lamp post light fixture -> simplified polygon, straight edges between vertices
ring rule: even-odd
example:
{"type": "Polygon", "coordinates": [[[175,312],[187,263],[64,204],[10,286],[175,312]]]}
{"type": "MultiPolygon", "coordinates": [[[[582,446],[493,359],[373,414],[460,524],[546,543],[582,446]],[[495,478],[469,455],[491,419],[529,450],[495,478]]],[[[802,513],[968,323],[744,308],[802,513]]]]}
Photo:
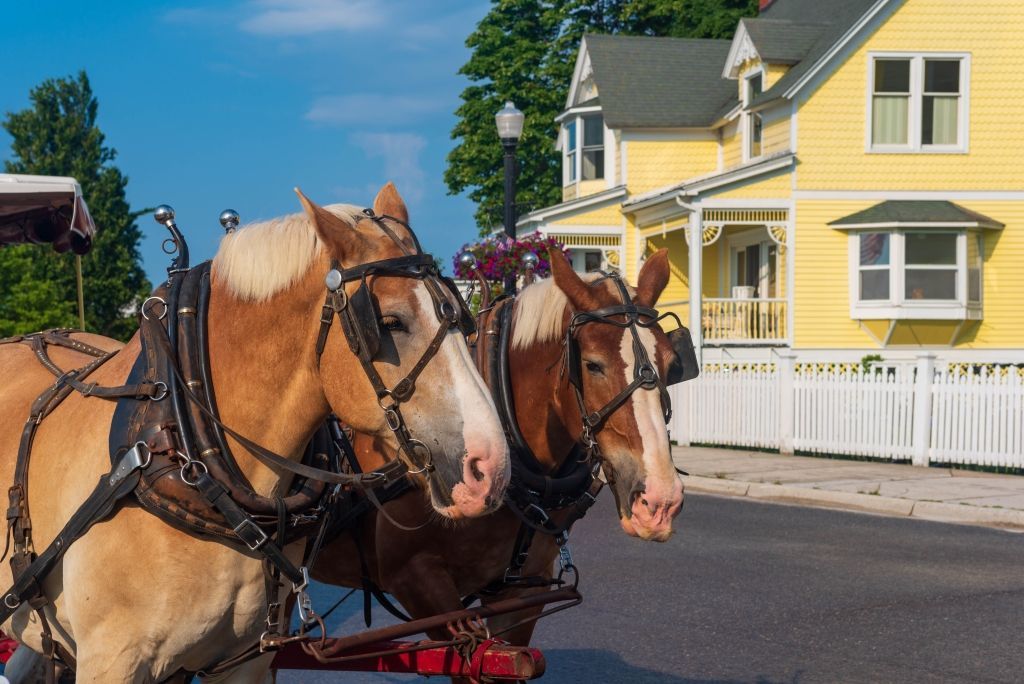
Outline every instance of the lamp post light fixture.
{"type": "MultiPolygon", "coordinates": [[[[506,101],[505,105],[495,116],[496,124],[504,153],[504,230],[510,246],[516,240],[515,223],[515,182],[516,168],[515,151],[523,130],[524,114],[516,108],[511,101],[506,101]]],[[[516,278],[514,272],[506,275],[504,285],[505,292],[510,295],[515,294],[516,288],[516,278]]]]}

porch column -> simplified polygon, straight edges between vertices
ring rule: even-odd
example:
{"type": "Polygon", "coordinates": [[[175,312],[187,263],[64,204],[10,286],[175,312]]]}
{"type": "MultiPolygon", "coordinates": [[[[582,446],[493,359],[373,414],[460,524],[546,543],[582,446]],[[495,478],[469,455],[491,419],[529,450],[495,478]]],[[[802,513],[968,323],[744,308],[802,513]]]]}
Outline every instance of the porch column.
{"type": "Polygon", "coordinates": [[[702,239],[702,209],[696,208],[690,215],[688,228],[689,234],[689,258],[688,273],[689,295],[689,326],[696,353],[698,363],[702,363],[703,332],[702,327],[702,252],[703,248],[702,239]]]}

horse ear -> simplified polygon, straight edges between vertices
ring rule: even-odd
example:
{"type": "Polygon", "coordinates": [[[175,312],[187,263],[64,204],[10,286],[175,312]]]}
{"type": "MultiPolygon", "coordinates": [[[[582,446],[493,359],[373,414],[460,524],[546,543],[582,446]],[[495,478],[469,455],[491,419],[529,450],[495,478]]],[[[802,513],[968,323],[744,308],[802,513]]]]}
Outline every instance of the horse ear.
{"type": "Polygon", "coordinates": [[[393,217],[407,224],[409,223],[408,209],[392,181],[390,181],[381,188],[376,197],[373,204],[373,211],[379,216],[384,215],[393,217]]]}
{"type": "Polygon", "coordinates": [[[590,291],[588,285],[573,269],[570,262],[561,249],[551,248],[549,252],[549,263],[551,264],[552,276],[556,286],[565,294],[575,311],[587,311],[599,308],[598,301],[590,291]]]}
{"type": "Polygon", "coordinates": [[[668,283],[669,275],[668,249],[662,248],[649,257],[643,265],[638,275],[636,290],[635,301],[642,306],[653,307],[668,283]]]}
{"type": "Polygon", "coordinates": [[[342,259],[344,255],[352,250],[354,240],[359,240],[359,234],[353,230],[354,226],[341,217],[321,207],[307,197],[297,186],[294,190],[300,201],[320,240],[327,246],[330,253],[337,258],[342,259]]]}

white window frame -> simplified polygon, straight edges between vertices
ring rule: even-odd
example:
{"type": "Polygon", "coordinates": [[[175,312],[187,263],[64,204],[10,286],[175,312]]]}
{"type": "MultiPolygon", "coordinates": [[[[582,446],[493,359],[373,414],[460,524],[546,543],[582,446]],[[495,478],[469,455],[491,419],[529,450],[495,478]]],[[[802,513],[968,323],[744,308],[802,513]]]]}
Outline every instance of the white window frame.
{"type": "Polygon", "coordinates": [[[598,106],[589,106],[568,110],[556,119],[562,126],[562,141],[563,187],[569,187],[577,184],[582,181],[582,156],[584,144],[584,126],[583,119],[588,116],[598,115],[602,116],[602,127],[605,162],[604,175],[601,179],[590,179],[586,182],[604,180],[610,176],[608,162],[611,157],[609,153],[609,136],[610,130],[605,123],[602,109],[598,106]],[[576,146],[573,150],[569,148],[568,127],[571,123],[576,127],[576,146]],[[575,156],[571,165],[568,158],[575,156]]]}
{"type": "MultiPolygon", "coordinates": [[[[877,319],[958,320],[981,320],[984,298],[984,242],[979,231],[957,228],[929,227],[898,229],[879,227],[850,231],[848,235],[850,315],[854,320],[877,319]],[[909,233],[954,233],[957,237],[956,280],[957,298],[953,300],[919,300],[907,299],[905,295],[905,236],[909,233]],[[889,300],[860,300],[860,235],[872,233],[885,233],[889,235],[889,300]],[[979,246],[981,265],[981,284],[979,301],[968,301],[968,280],[967,239],[981,239],[979,246]]],[[[912,269],[928,269],[949,270],[949,266],[934,266],[911,265],[912,269]]]]}
{"type": "Polygon", "coordinates": [[[971,52],[917,52],[873,51],[868,53],[867,66],[867,83],[865,117],[865,152],[870,153],[960,154],[969,153],[969,136],[971,52]],[[960,96],[958,114],[958,143],[954,145],[923,145],[921,129],[924,91],[924,60],[960,60],[960,96]],[[910,60],[910,99],[908,107],[908,142],[904,145],[873,145],[873,109],[875,70],[875,61],[887,59],[899,59],[910,60]]]}
{"type": "Polygon", "coordinates": [[[607,133],[602,112],[581,114],[578,118],[577,130],[579,147],[578,154],[578,170],[577,177],[581,182],[604,181],[608,173],[607,163],[608,159],[607,150],[607,133]],[[602,176],[587,179],[582,177],[583,165],[583,156],[585,151],[591,151],[600,149],[603,157],[602,166],[602,176]],[[601,120],[601,132],[602,142],[598,145],[587,145],[585,131],[585,119],[594,117],[599,116],[601,120]]]}
{"type": "Polygon", "coordinates": [[[762,114],[747,111],[751,101],[750,90],[750,81],[760,75],[762,92],[765,90],[765,81],[766,75],[762,65],[752,69],[743,76],[743,89],[742,138],[742,159],[744,163],[760,158],[764,155],[764,127],[762,114]],[[753,142],[753,125],[755,117],[760,118],[762,125],[761,149],[757,155],[753,155],[751,147],[753,142]]]}

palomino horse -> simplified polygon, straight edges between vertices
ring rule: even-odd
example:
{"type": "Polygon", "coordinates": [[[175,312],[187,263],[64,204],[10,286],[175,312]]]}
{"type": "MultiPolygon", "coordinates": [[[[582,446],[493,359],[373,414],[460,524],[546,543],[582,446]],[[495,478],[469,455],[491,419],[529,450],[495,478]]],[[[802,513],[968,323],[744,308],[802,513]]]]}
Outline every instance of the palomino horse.
{"type": "MultiPolygon", "coordinates": [[[[379,192],[372,209],[377,217],[388,217],[393,239],[385,238],[381,220],[348,206],[319,207],[298,193],[307,213],[250,226],[225,238],[213,262],[208,338],[211,375],[223,424],[267,448],[297,461],[314,431],[332,411],[357,428],[396,445],[368,375],[338,329],[319,345],[331,317],[322,323],[326,276],[370,262],[401,257],[419,245],[405,228],[407,209],[390,183],[379,192]]],[[[71,547],[41,585],[49,604],[43,609],[56,641],[77,657],[78,682],[161,682],[226,661],[260,639],[268,600],[263,573],[260,557],[179,531],[139,507],[128,505],[95,526],[71,547]]],[[[403,411],[408,432],[429,444],[434,467],[427,480],[439,514],[453,519],[489,513],[500,500],[509,476],[507,447],[491,401],[456,327],[438,329],[438,305],[425,280],[382,274],[370,276],[377,324],[382,328],[380,350],[368,363],[388,388],[403,378],[416,377],[414,392],[403,392],[403,411]]],[[[32,452],[28,491],[35,548],[44,549],[90,493],[99,475],[111,469],[107,445],[114,405],[73,392],[39,427],[32,452]]],[[[38,393],[54,382],[26,344],[0,344],[0,416],[0,479],[12,482],[22,420],[38,393]]],[[[261,497],[287,495],[291,474],[264,466],[231,438],[240,471],[261,497]]],[[[88,378],[100,386],[116,385],[125,380],[141,349],[138,335],[88,378]]],[[[41,651],[40,624],[28,605],[22,604],[3,629],[36,651],[41,651]]],[[[76,368],[91,359],[70,348],[54,347],[50,357],[60,369],[76,368]]],[[[240,680],[257,681],[267,664],[254,661],[234,672],[240,680]]],[[[116,341],[82,333],[72,338],[101,349],[116,350],[116,341]]],[[[331,295],[348,301],[361,282],[335,283],[331,295]]],[[[301,542],[285,549],[293,564],[301,554],[301,542]]],[[[1,582],[13,581],[5,563],[1,582]]]]}
{"type": "MultiPolygon", "coordinates": [[[[487,517],[453,524],[434,518],[421,497],[410,494],[384,504],[386,512],[404,526],[426,526],[413,531],[395,529],[388,517],[372,512],[352,535],[341,535],[324,549],[312,575],[326,583],[360,587],[362,554],[370,580],[397,598],[414,619],[461,608],[463,597],[497,585],[498,592],[482,599],[486,602],[538,590],[502,584],[517,546],[522,520],[506,507],[487,517]]],[[[594,436],[601,454],[600,464],[612,487],[624,532],[646,540],[667,541],[683,502],[682,484],[671,461],[662,394],[657,387],[637,387],[620,403],[616,403],[639,377],[633,334],[626,326],[594,324],[580,326],[575,332],[582,372],[582,397],[588,413],[614,406],[594,436]]],[[[515,415],[526,443],[547,474],[560,473],[577,456],[583,421],[576,393],[569,382],[564,345],[574,312],[607,312],[622,304],[619,290],[609,278],[579,277],[560,252],[552,252],[553,277],[526,287],[515,301],[508,363],[515,415]]],[[[639,274],[633,301],[637,306],[652,307],[668,280],[667,251],[661,250],[647,260],[639,274]]],[[[660,377],[668,380],[675,353],[666,334],[656,325],[637,327],[640,343],[660,377]]],[[[517,574],[550,579],[558,549],[553,535],[537,533],[517,574]]],[[[386,461],[377,439],[356,434],[354,442],[360,461],[386,461]]],[[[527,645],[535,623],[528,621],[501,636],[516,644],[527,645]]],[[[490,621],[498,629],[539,613],[540,608],[528,615],[515,614],[490,621]]],[[[495,328],[485,318],[477,335],[494,335],[495,328]]],[[[556,524],[572,513],[565,509],[550,516],[556,524]]],[[[491,387],[497,381],[488,371],[483,374],[491,387]]],[[[514,467],[512,491],[517,477],[514,467]]]]}

